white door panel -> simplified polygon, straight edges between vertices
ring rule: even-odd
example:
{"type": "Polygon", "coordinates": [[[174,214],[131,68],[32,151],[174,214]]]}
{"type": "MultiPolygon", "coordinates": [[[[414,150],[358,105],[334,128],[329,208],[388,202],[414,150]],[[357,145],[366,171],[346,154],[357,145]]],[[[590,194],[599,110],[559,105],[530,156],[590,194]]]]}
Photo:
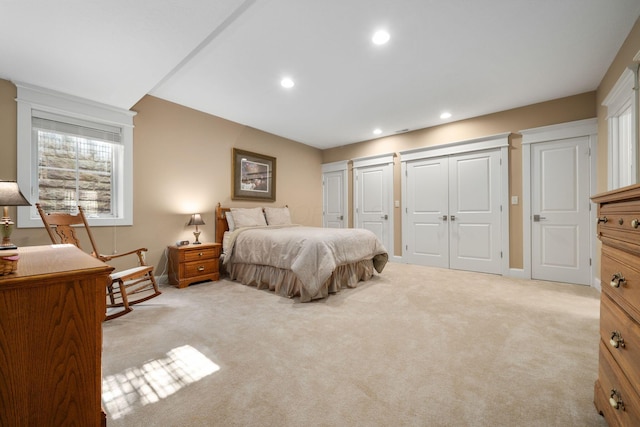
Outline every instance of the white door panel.
{"type": "Polygon", "coordinates": [[[449,199],[451,224],[450,251],[451,255],[450,268],[500,274],[500,226],[501,222],[500,211],[500,152],[495,150],[486,152],[451,156],[449,182],[450,194],[449,199]]]}
{"type": "Polygon", "coordinates": [[[531,229],[532,237],[531,242],[532,278],[582,284],[588,284],[590,271],[589,210],[589,137],[580,137],[534,144],[532,148],[532,157],[531,204],[533,216],[531,229]]]}
{"type": "Polygon", "coordinates": [[[409,262],[418,264],[448,268],[449,262],[448,184],[448,157],[437,158],[410,162],[407,166],[407,209],[410,231],[407,237],[406,256],[409,262]]]}
{"type": "Polygon", "coordinates": [[[370,166],[354,167],[355,187],[355,227],[368,229],[378,237],[391,255],[393,246],[391,229],[392,223],[391,191],[392,187],[392,165],[386,163],[370,166]]]}
{"type": "Polygon", "coordinates": [[[323,173],[323,227],[344,228],[346,225],[346,214],[345,197],[346,171],[341,170],[323,173]]]}

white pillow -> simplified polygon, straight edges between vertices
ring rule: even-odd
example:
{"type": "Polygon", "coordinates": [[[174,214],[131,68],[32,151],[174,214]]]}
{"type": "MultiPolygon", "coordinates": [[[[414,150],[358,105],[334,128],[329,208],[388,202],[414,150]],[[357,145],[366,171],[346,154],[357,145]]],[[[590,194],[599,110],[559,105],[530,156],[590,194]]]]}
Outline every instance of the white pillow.
{"type": "Polygon", "coordinates": [[[266,226],[267,224],[263,213],[262,208],[231,208],[232,217],[236,228],[239,228],[255,226],[266,226]]]}
{"type": "Polygon", "coordinates": [[[279,208],[265,207],[264,210],[266,218],[268,225],[292,225],[290,213],[288,207],[279,208]]]}
{"type": "Polygon", "coordinates": [[[229,231],[225,231],[223,234],[222,249],[222,253],[224,254],[228,253],[228,248],[231,235],[231,232],[229,231]]]}
{"type": "Polygon", "coordinates": [[[230,211],[226,211],[225,214],[225,215],[227,222],[229,231],[232,232],[235,230],[235,222],[234,224],[233,216],[230,211]]]}

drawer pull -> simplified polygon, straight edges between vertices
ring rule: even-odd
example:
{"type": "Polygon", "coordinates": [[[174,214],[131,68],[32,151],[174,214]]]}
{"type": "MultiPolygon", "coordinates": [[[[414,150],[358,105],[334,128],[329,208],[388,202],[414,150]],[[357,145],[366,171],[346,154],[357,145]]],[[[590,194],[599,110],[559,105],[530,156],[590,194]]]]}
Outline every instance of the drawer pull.
{"type": "Polygon", "coordinates": [[[640,224],[639,220],[636,218],[631,221],[631,226],[635,229],[637,229],[640,224]]]}
{"type": "Polygon", "coordinates": [[[202,257],[204,254],[205,253],[200,252],[199,251],[198,256],[202,257]]]}
{"type": "Polygon", "coordinates": [[[605,216],[601,218],[599,217],[597,220],[597,224],[603,223],[607,223],[608,222],[608,218],[605,216]]]}
{"type": "Polygon", "coordinates": [[[199,271],[204,271],[205,269],[205,267],[204,266],[200,266],[196,269],[199,271]]]}
{"type": "Polygon", "coordinates": [[[615,348],[625,347],[624,339],[621,336],[620,332],[616,331],[611,332],[610,345],[615,348]]]}
{"type": "Polygon", "coordinates": [[[611,287],[618,288],[623,284],[625,283],[625,279],[622,275],[622,273],[614,273],[612,278],[610,284],[611,287]]]}
{"type": "Polygon", "coordinates": [[[615,409],[618,410],[624,410],[624,404],[621,397],[620,393],[616,390],[612,388],[609,401],[611,406],[615,409]]]}

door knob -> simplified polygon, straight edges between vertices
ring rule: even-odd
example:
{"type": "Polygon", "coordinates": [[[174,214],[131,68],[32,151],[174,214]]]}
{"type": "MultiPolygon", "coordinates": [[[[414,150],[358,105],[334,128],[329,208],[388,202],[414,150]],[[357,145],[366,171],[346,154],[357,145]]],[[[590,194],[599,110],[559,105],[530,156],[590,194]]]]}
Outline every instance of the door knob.
{"type": "Polygon", "coordinates": [[[343,215],[340,215],[338,218],[338,220],[343,220],[343,215]]]}
{"type": "Polygon", "coordinates": [[[386,215],[381,216],[381,219],[383,219],[387,220],[388,218],[388,214],[384,214],[386,215]]]}
{"type": "Polygon", "coordinates": [[[540,222],[542,220],[546,220],[546,217],[542,217],[542,216],[538,214],[534,214],[533,217],[533,221],[536,222],[540,222]]]}
{"type": "Polygon", "coordinates": [[[451,215],[451,221],[455,221],[456,218],[455,215],[451,215]]]}
{"type": "Polygon", "coordinates": [[[443,215],[442,218],[443,221],[447,221],[448,218],[447,215],[443,215]]]}

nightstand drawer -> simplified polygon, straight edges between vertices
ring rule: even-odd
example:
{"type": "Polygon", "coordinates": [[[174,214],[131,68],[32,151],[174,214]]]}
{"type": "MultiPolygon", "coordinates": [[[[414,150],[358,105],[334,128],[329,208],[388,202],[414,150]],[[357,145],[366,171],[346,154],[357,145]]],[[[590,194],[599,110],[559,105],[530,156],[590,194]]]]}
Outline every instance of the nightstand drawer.
{"type": "Polygon", "coordinates": [[[218,272],[218,259],[208,259],[200,261],[192,262],[188,262],[184,264],[184,277],[187,278],[210,274],[218,272]]]}
{"type": "Polygon", "coordinates": [[[184,261],[188,262],[192,261],[196,261],[204,259],[210,259],[219,257],[219,247],[210,247],[206,248],[198,249],[200,248],[190,249],[183,252],[184,256],[184,261]]]}

